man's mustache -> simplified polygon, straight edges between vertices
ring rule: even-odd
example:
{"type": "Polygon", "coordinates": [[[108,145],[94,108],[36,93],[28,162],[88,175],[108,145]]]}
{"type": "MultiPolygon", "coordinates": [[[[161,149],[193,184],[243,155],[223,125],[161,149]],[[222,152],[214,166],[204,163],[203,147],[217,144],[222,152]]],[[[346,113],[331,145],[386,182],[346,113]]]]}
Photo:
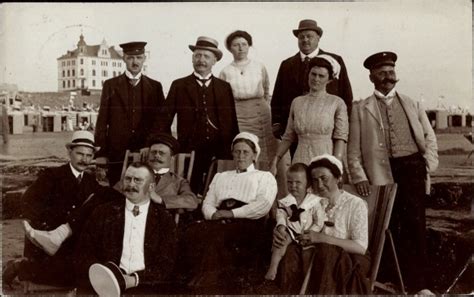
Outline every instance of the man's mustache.
{"type": "Polygon", "coordinates": [[[126,187],[124,191],[125,192],[134,192],[138,193],[139,192],[138,189],[131,187],[126,187]]]}
{"type": "Polygon", "coordinates": [[[398,82],[399,80],[400,79],[396,79],[386,78],[382,80],[382,83],[390,83],[394,84],[398,82]]]}

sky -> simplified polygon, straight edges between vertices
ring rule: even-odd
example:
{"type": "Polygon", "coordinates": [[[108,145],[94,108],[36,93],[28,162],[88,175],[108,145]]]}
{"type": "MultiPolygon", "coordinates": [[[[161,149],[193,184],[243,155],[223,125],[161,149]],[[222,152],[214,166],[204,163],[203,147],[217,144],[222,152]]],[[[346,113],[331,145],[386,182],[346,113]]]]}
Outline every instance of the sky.
{"type": "Polygon", "coordinates": [[[246,2],[164,3],[10,3],[0,4],[0,83],[16,84],[21,91],[57,91],[57,58],[76,47],[81,31],[88,45],[100,44],[104,38],[109,46],[131,41],[148,41],[146,48],[150,55],[148,62],[148,75],[162,83],[166,94],[173,80],[192,74],[191,53],[187,45],[194,44],[198,36],[205,35],[218,40],[225,57],[214,66],[213,72],[217,76],[221,69],[232,61],[232,55],[225,48],[224,44],[226,36],[237,29],[248,31],[253,37],[254,44],[249,56],[264,63],[269,73],[272,90],[281,61],[297,53],[297,40],[292,33],[301,19],[315,19],[324,32],[319,45],[324,50],[341,55],[344,59],[352,86],[355,100],[366,98],[374,91],[368,77],[368,72],[362,65],[365,58],[374,53],[388,50],[398,53],[396,69],[399,80],[396,90],[422,102],[428,109],[441,104],[447,107],[458,106],[474,110],[472,91],[472,5],[470,0],[400,0],[393,1],[250,3],[246,2]]]}

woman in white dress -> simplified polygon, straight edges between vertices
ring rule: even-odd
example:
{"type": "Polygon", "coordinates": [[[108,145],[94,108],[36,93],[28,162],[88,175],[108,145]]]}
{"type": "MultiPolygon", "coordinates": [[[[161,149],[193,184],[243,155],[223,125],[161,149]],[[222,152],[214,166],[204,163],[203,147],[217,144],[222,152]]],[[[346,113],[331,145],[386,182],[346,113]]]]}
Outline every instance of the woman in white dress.
{"type": "Polygon", "coordinates": [[[277,146],[277,140],[273,137],[271,125],[271,112],[269,102],[269,80],[266,68],[262,63],[248,58],[249,49],[252,45],[252,38],[250,34],[244,31],[239,30],[230,34],[226,40],[226,47],[233,55],[234,61],[223,69],[220,74],[220,78],[230,83],[234,96],[239,129],[242,132],[249,132],[258,136],[261,149],[260,161],[266,164],[271,161],[275,155],[277,146]]]}

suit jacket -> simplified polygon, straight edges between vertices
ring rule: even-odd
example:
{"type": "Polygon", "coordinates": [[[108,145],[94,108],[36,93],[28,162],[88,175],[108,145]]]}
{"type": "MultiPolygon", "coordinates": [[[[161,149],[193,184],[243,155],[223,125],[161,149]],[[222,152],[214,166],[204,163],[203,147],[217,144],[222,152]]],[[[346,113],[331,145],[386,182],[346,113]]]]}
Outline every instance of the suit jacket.
{"type": "MultiPolygon", "coordinates": [[[[193,135],[200,133],[200,131],[196,131],[196,123],[198,119],[198,100],[200,100],[196,86],[196,80],[193,74],[189,76],[175,80],[172,84],[164,105],[162,109],[155,125],[155,129],[164,132],[171,133],[171,126],[174,117],[177,113],[177,133],[181,152],[187,153],[196,148],[189,142],[193,135]]],[[[226,159],[231,158],[230,146],[233,139],[239,132],[238,127],[233,94],[230,84],[214,76],[212,84],[216,102],[220,102],[218,106],[208,106],[208,109],[215,108],[217,109],[218,122],[215,124],[218,128],[219,142],[219,147],[215,148],[211,148],[217,153],[216,157],[226,159]]]]}
{"type": "MultiPolygon", "coordinates": [[[[354,105],[350,121],[350,129],[348,147],[348,165],[353,184],[367,180],[374,185],[382,185],[394,182],[390,166],[388,151],[385,147],[385,141],[382,126],[382,121],[380,113],[377,109],[377,98],[373,95],[354,105]]],[[[427,166],[428,172],[433,172],[438,166],[437,144],[435,134],[431,126],[426,113],[419,103],[402,94],[397,93],[399,99],[408,119],[412,134],[418,147],[420,153],[423,154],[427,166]]]]}
{"type": "Polygon", "coordinates": [[[155,192],[161,196],[165,205],[166,209],[185,209],[192,210],[196,209],[198,205],[198,201],[196,195],[192,192],[188,181],[172,172],[163,174],[158,184],[155,188],[155,192]]]}
{"type": "MultiPolygon", "coordinates": [[[[95,263],[104,263],[110,261],[120,266],[122,252],[125,221],[125,198],[120,200],[115,200],[97,207],[87,222],[84,228],[77,246],[74,265],[76,273],[76,278],[81,286],[88,286],[88,270],[91,265],[95,263]]],[[[145,269],[138,272],[140,284],[152,285],[159,284],[168,280],[174,267],[176,257],[177,245],[177,239],[176,226],[171,216],[160,206],[154,203],[150,203],[146,221],[144,247],[145,269]]]]}
{"type": "MultiPolygon", "coordinates": [[[[72,172],[69,163],[59,167],[46,169],[31,186],[27,189],[22,198],[22,207],[23,217],[31,222],[32,227],[41,230],[52,230],[65,223],[74,224],[78,218],[77,215],[78,210],[91,194],[98,190],[99,186],[94,177],[86,172],[84,172],[80,186],[72,172]]],[[[68,263],[70,259],[76,239],[78,234],[73,234],[73,236],[67,239],[55,255],[51,257],[46,254],[43,250],[36,247],[28,240],[25,241],[24,253],[26,257],[39,262],[44,261],[50,261],[68,263]]]]}
{"type": "Polygon", "coordinates": [[[135,110],[130,106],[128,96],[129,84],[128,79],[125,74],[121,75],[105,81],[102,92],[99,112],[96,126],[95,137],[96,145],[100,147],[100,151],[96,153],[96,157],[107,157],[112,161],[122,161],[124,157],[126,149],[139,149],[145,146],[145,142],[157,114],[159,106],[164,103],[164,97],[161,83],[143,75],[138,86],[142,88],[142,100],[137,104],[135,110]]]}
{"type": "MultiPolygon", "coordinates": [[[[281,134],[283,134],[286,128],[291,105],[294,98],[303,95],[303,79],[307,80],[309,78],[300,78],[299,70],[302,63],[299,51],[297,54],[283,61],[280,66],[277,76],[271,102],[272,116],[272,124],[281,123],[281,134]]],[[[338,55],[320,50],[318,54],[326,54],[332,56],[340,64],[341,68],[339,79],[335,79],[327,85],[327,92],[343,99],[347,106],[349,113],[351,108],[353,98],[352,91],[346,68],[343,59],[338,55]]]]}

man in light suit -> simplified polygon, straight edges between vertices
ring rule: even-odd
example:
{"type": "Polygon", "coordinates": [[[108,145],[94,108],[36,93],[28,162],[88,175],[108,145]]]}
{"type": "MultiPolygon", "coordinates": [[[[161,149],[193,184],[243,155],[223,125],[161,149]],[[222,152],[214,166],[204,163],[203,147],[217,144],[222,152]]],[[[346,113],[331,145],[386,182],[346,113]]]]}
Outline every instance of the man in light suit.
{"type": "Polygon", "coordinates": [[[180,152],[185,153],[195,150],[195,161],[192,176],[190,183],[193,192],[197,194],[203,192],[204,175],[208,170],[213,157],[220,159],[232,159],[230,147],[234,136],[238,134],[238,127],[234,99],[230,84],[212,75],[212,68],[222,57],[222,53],[218,48],[218,42],[211,38],[202,36],[197,39],[196,44],[188,46],[193,51],[192,60],[194,71],[191,75],[173,81],[164,105],[156,119],[154,131],[165,132],[171,134],[171,125],[176,114],[177,116],[177,133],[180,146],[180,152]]]}
{"type": "Polygon", "coordinates": [[[165,285],[169,284],[177,253],[177,241],[176,226],[170,214],[165,211],[163,207],[156,203],[150,203],[150,194],[155,188],[153,169],[145,163],[132,163],[127,168],[122,181],[122,189],[125,197],[98,206],[87,221],[82,233],[76,249],[74,265],[77,281],[79,288],[85,292],[92,286],[99,296],[121,296],[126,289],[128,293],[151,293],[158,294],[169,293],[165,290],[165,285]]]}
{"type": "Polygon", "coordinates": [[[145,142],[158,110],[163,103],[164,97],[161,83],[146,76],[142,73],[143,65],[146,59],[145,50],[146,42],[132,42],[119,45],[124,51],[123,59],[126,65],[126,71],[121,75],[105,81],[103,87],[95,134],[96,142],[101,148],[96,155],[98,162],[108,163],[108,176],[110,185],[114,185],[119,181],[126,149],[137,151],[145,147],[145,142]]]}
{"type": "Polygon", "coordinates": [[[409,290],[416,292],[424,287],[424,269],[427,263],[425,236],[426,236],[425,207],[425,192],[429,185],[429,173],[435,171],[438,165],[437,145],[436,138],[425,111],[417,102],[404,95],[397,92],[395,86],[398,81],[395,70],[396,54],[391,52],[381,52],[370,56],[364,61],[364,67],[370,70],[370,79],[375,87],[374,93],[369,97],[354,105],[350,121],[350,130],[348,146],[348,164],[352,181],[356,186],[358,192],[363,196],[369,195],[369,184],[378,185],[397,183],[398,187],[390,224],[390,228],[393,234],[400,260],[401,270],[409,290]]]}

